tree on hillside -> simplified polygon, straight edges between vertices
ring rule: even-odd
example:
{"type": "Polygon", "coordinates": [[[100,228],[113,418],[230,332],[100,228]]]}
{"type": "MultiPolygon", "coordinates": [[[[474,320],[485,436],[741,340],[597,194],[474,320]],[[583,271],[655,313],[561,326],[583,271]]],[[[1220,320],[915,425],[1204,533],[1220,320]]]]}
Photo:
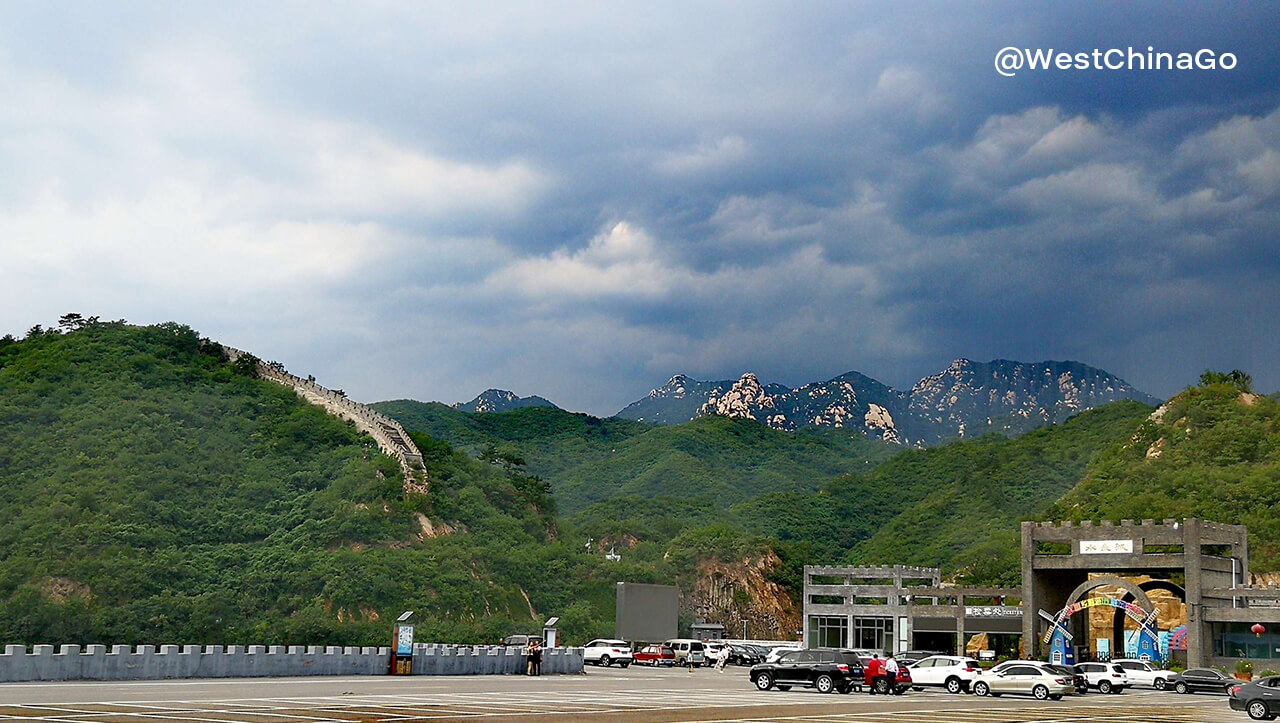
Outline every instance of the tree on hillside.
{"type": "Polygon", "coordinates": [[[1236,387],[1239,391],[1247,393],[1252,392],[1252,376],[1235,368],[1231,372],[1225,373],[1207,369],[1201,374],[1199,382],[1200,386],[1227,385],[1236,387]]]}
{"type": "Polygon", "coordinates": [[[244,353],[237,357],[232,366],[237,373],[252,378],[259,378],[259,373],[258,367],[260,360],[255,355],[248,353],[244,353]]]}

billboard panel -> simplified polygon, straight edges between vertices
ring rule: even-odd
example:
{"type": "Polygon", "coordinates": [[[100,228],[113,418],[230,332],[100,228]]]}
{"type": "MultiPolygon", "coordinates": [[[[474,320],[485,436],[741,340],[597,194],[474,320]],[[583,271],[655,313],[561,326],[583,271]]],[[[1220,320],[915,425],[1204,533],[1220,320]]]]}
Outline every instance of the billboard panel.
{"type": "Polygon", "coordinates": [[[616,590],[616,637],[630,641],[648,642],[664,640],[677,637],[678,587],[672,586],[618,582],[616,590]]]}

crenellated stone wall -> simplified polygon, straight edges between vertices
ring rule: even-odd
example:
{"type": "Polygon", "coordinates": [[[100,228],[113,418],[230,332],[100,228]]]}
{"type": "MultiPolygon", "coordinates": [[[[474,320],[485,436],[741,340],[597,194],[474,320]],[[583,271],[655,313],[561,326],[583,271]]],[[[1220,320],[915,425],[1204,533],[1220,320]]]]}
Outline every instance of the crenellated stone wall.
{"type": "MultiPolygon", "coordinates": [[[[401,425],[395,420],[380,413],[365,405],[351,400],[342,394],[292,374],[278,366],[259,361],[258,370],[261,377],[290,387],[300,396],[309,402],[323,408],[331,414],[353,422],[357,428],[369,434],[376,441],[383,452],[399,460],[404,471],[406,491],[426,493],[426,475],[422,468],[422,455],[401,425]]],[[[247,352],[223,345],[225,351],[233,362],[247,352]]]]}

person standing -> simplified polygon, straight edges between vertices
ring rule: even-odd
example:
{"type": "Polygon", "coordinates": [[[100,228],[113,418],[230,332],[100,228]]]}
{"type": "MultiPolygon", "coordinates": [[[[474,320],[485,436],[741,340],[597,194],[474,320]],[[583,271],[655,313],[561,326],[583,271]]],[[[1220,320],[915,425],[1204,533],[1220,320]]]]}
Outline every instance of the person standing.
{"type": "Polygon", "coordinates": [[[536,676],[540,676],[541,672],[542,653],[543,654],[540,640],[535,639],[532,644],[532,675],[536,676]]]}
{"type": "Polygon", "coordinates": [[[885,694],[901,694],[897,687],[897,677],[899,666],[893,655],[888,653],[884,665],[884,676],[886,683],[885,694]]]}
{"type": "Polygon", "coordinates": [[[864,679],[871,695],[875,695],[883,672],[883,664],[878,654],[873,654],[872,658],[867,664],[864,669],[864,679]]]}
{"type": "Polygon", "coordinates": [[[526,644],[525,648],[525,652],[527,663],[527,668],[526,675],[530,676],[534,675],[534,648],[535,642],[533,639],[529,639],[526,644]]]}

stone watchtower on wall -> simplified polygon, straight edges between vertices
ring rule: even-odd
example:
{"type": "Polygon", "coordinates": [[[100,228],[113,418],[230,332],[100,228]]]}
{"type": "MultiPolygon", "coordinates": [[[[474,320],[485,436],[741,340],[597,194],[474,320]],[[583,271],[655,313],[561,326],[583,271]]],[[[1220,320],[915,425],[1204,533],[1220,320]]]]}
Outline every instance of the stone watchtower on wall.
{"type": "MultiPolygon", "coordinates": [[[[298,377],[286,371],[280,365],[258,361],[258,373],[262,378],[290,387],[300,396],[309,402],[322,407],[330,414],[353,422],[358,429],[369,434],[375,441],[382,452],[397,459],[400,463],[404,477],[404,488],[406,492],[427,493],[427,479],[423,464],[422,454],[399,423],[365,405],[348,399],[345,395],[317,384],[311,380],[298,377]]],[[[224,349],[232,363],[247,352],[223,345],[224,349]]]]}
{"type": "Polygon", "coordinates": [[[1040,610],[1052,615],[1087,596],[1090,591],[1107,586],[1125,589],[1126,595],[1148,612],[1152,606],[1141,587],[1122,578],[1127,575],[1147,575],[1167,581],[1181,577],[1187,610],[1187,665],[1193,667],[1208,665],[1211,654],[1210,623],[1232,618],[1230,611],[1239,604],[1230,593],[1248,579],[1247,529],[1243,526],[1222,524],[1191,518],[1183,520],[1145,521],[1122,520],[1118,525],[1103,520],[1098,526],[1087,520],[1080,524],[1023,522],[1021,528],[1023,623],[1023,641],[1028,657],[1044,657],[1041,636],[1050,626],[1039,614],[1040,610]]]}

